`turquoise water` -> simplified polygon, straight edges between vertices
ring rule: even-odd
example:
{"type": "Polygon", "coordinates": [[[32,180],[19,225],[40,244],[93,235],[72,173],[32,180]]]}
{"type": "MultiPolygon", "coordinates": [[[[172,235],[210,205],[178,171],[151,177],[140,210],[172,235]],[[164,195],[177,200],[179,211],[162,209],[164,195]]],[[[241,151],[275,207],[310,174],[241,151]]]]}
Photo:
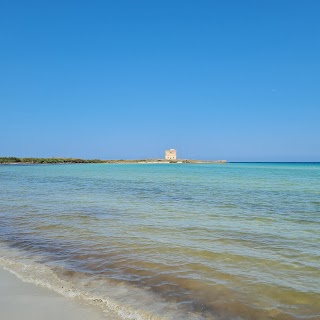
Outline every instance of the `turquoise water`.
{"type": "Polygon", "coordinates": [[[26,281],[34,282],[69,296],[74,296],[98,305],[110,319],[320,319],[320,164],[313,163],[307,164],[232,163],[223,165],[201,164],[133,164],[19,165],[0,165],[0,263],[26,281]]]}

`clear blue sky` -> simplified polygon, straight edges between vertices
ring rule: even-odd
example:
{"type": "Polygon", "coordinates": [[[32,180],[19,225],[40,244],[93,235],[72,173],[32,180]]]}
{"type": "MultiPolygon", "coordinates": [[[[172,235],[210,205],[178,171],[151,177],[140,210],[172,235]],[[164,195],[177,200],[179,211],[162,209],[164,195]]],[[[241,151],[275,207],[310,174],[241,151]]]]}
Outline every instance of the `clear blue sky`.
{"type": "Polygon", "coordinates": [[[165,148],[177,148],[180,158],[227,159],[231,161],[320,161],[320,0],[231,1],[165,1],[85,1],[1,0],[0,8],[0,156],[59,156],[93,158],[133,158],[162,157],[165,148]]]}

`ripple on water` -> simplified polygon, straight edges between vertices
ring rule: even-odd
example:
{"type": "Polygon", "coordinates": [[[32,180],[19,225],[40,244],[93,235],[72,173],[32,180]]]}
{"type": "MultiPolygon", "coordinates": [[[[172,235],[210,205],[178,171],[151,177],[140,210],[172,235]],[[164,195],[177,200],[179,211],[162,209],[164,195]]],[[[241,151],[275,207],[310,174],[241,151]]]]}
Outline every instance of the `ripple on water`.
{"type": "Polygon", "coordinates": [[[229,164],[224,166],[202,165],[179,166],[171,165],[106,165],[12,166],[0,167],[0,241],[2,245],[1,264],[26,280],[47,286],[63,294],[77,297],[99,305],[116,318],[159,319],[320,319],[320,280],[319,223],[320,165],[276,164],[229,164]]]}

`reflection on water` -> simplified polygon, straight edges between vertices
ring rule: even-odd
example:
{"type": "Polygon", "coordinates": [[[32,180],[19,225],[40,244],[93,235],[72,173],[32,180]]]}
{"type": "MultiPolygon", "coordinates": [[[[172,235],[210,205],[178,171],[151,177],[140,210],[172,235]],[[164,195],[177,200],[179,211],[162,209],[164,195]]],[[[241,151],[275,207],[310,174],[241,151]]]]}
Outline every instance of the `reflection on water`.
{"type": "Polygon", "coordinates": [[[98,301],[121,318],[162,319],[320,319],[320,228],[320,164],[312,164],[149,165],[95,165],[60,165],[0,166],[0,223],[1,263],[21,276],[39,282],[41,269],[41,283],[59,292],[62,287],[91,301],[98,301]]]}

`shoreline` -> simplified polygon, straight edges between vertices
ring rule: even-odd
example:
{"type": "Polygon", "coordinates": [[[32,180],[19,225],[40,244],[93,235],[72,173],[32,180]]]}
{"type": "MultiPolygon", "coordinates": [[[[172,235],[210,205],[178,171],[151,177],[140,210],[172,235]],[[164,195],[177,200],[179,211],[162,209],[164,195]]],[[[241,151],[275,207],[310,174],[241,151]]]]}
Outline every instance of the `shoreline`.
{"type": "Polygon", "coordinates": [[[0,318],[5,319],[18,320],[22,319],[27,320],[41,320],[45,319],[50,320],[62,319],[77,320],[98,320],[109,319],[103,315],[103,312],[93,306],[87,305],[78,300],[65,297],[47,288],[42,287],[32,283],[24,282],[8,270],[0,266],[0,318]]]}

